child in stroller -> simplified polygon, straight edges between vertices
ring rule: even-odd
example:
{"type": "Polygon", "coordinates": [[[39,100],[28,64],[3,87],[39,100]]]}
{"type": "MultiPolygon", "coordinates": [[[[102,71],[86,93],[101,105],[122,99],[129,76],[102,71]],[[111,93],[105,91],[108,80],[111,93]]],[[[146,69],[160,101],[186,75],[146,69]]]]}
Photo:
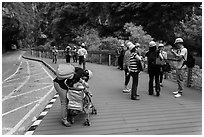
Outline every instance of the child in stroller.
{"type": "Polygon", "coordinates": [[[73,87],[70,87],[68,92],[67,93],[67,97],[69,101],[68,104],[68,120],[72,125],[74,122],[74,117],[80,113],[81,112],[85,112],[86,115],[84,125],[86,126],[90,126],[90,121],[89,114],[90,110],[92,110],[92,114],[97,114],[97,111],[94,106],[91,100],[92,95],[90,91],[88,91],[89,85],[88,86],[88,81],[91,77],[92,73],[90,70],[86,70],[88,74],[89,75],[84,75],[79,81],[73,84],[73,87]]]}

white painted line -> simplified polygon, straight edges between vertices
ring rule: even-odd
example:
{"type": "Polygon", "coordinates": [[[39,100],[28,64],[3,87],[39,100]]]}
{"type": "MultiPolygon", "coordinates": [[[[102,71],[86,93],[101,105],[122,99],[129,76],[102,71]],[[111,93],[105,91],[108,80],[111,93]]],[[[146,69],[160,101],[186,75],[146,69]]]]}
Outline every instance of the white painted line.
{"type": "Polygon", "coordinates": [[[55,102],[56,100],[57,99],[53,99],[49,102],[55,102]]]}
{"type": "Polygon", "coordinates": [[[28,131],[28,133],[27,131],[25,135],[31,135],[35,132],[33,131],[28,131]]]}
{"type": "Polygon", "coordinates": [[[4,82],[11,78],[12,77],[18,72],[21,65],[22,65],[22,61],[21,61],[16,71],[11,75],[2,81],[4,82]]]}
{"type": "Polygon", "coordinates": [[[43,116],[41,115],[45,116],[48,112],[49,111],[44,111],[39,115],[43,116]]]}
{"type": "Polygon", "coordinates": [[[19,60],[20,60],[22,56],[25,52],[21,53],[21,54],[18,59],[19,60]]]}
{"type": "Polygon", "coordinates": [[[7,115],[20,109],[28,106],[39,101],[40,100],[37,100],[32,102],[19,107],[7,112],[2,114],[2,117],[7,115]]]}
{"type": "Polygon", "coordinates": [[[59,95],[60,94],[57,94],[53,97],[58,97],[59,95]]]}
{"type": "Polygon", "coordinates": [[[54,79],[47,71],[42,65],[41,65],[44,70],[47,74],[52,80],[54,79]]]}
{"type": "Polygon", "coordinates": [[[51,105],[47,105],[46,108],[51,108],[53,104],[49,104],[51,105]]]}
{"type": "Polygon", "coordinates": [[[5,81],[7,83],[13,81],[15,81],[21,79],[29,77],[27,76],[23,76],[25,77],[15,78],[17,79],[12,79],[5,81]]]}
{"type": "Polygon", "coordinates": [[[36,120],[32,125],[32,126],[39,125],[40,124],[42,120],[36,120]]]}
{"type": "Polygon", "coordinates": [[[19,86],[14,90],[2,99],[2,103],[3,102],[12,96],[15,92],[16,91],[17,91],[27,83],[30,78],[30,74],[29,65],[27,61],[27,70],[29,75],[25,81],[19,86]]]}
{"type": "Polygon", "coordinates": [[[1,87],[4,88],[14,86],[18,84],[22,84],[22,82],[20,83],[14,83],[3,86],[1,87]]]}
{"type": "Polygon", "coordinates": [[[40,90],[53,86],[54,85],[48,85],[48,86],[38,89],[32,90],[28,92],[16,95],[17,96],[12,96],[6,99],[6,100],[9,99],[21,96],[34,92],[40,90]]]}
{"type": "Polygon", "coordinates": [[[26,115],[18,122],[18,124],[7,133],[5,134],[7,135],[11,135],[17,131],[19,127],[23,124],[25,120],[29,118],[29,117],[35,110],[46,98],[54,89],[54,85],[50,90],[51,91],[47,92],[47,94],[42,98],[40,100],[26,115]]]}

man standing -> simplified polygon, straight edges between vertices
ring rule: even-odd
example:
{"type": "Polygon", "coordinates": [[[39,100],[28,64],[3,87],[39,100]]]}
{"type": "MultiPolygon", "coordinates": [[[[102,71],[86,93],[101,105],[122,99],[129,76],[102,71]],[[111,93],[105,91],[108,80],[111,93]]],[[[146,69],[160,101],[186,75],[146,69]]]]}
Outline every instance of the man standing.
{"type": "Polygon", "coordinates": [[[186,70],[186,65],[183,65],[184,61],[187,60],[187,50],[183,45],[183,39],[181,38],[177,38],[174,43],[176,48],[176,50],[172,50],[171,52],[175,55],[176,66],[175,64],[176,68],[176,75],[178,86],[178,91],[173,92],[174,96],[174,97],[179,98],[177,97],[181,97],[182,94],[184,89],[184,77],[183,79],[184,73],[185,68],[186,70]]]}
{"type": "Polygon", "coordinates": [[[71,51],[71,47],[69,46],[67,46],[65,50],[66,56],[66,63],[70,63],[71,51]]]}
{"type": "Polygon", "coordinates": [[[87,50],[85,49],[85,45],[83,42],[80,48],[77,53],[78,53],[79,59],[79,64],[80,68],[82,64],[83,66],[84,71],[85,69],[85,65],[86,61],[85,61],[87,54],[87,50]]]}

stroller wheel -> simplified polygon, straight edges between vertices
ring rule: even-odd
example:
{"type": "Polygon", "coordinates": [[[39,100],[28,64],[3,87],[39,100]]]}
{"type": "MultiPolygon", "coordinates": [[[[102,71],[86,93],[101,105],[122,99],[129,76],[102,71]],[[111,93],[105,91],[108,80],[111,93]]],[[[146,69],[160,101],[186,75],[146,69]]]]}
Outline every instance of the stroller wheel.
{"type": "Polygon", "coordinates": [[[90,123],[89,119],[86,119],[84,123],[84,126],[90,126],[90,123]]]}

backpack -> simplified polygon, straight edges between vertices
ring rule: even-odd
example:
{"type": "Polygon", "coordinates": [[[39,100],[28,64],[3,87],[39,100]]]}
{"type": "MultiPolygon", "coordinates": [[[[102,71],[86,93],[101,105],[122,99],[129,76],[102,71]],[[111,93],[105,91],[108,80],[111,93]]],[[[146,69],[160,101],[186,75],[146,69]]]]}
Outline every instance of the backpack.
{"type": "Polygon", "coordinates": [[[193,68],[195,65],[195,59],[190,52],[187,52],[187,60],[184,61],[183,65],[185,65],[189,68],[193,68]]]}
{"type": "Polygon", "coordinates": [[[59,64],[56,72],[57,77],[59,80],[62,79],[72,79],[75,73],[75,67],[73,65],[69,64],[59,64]]]}

